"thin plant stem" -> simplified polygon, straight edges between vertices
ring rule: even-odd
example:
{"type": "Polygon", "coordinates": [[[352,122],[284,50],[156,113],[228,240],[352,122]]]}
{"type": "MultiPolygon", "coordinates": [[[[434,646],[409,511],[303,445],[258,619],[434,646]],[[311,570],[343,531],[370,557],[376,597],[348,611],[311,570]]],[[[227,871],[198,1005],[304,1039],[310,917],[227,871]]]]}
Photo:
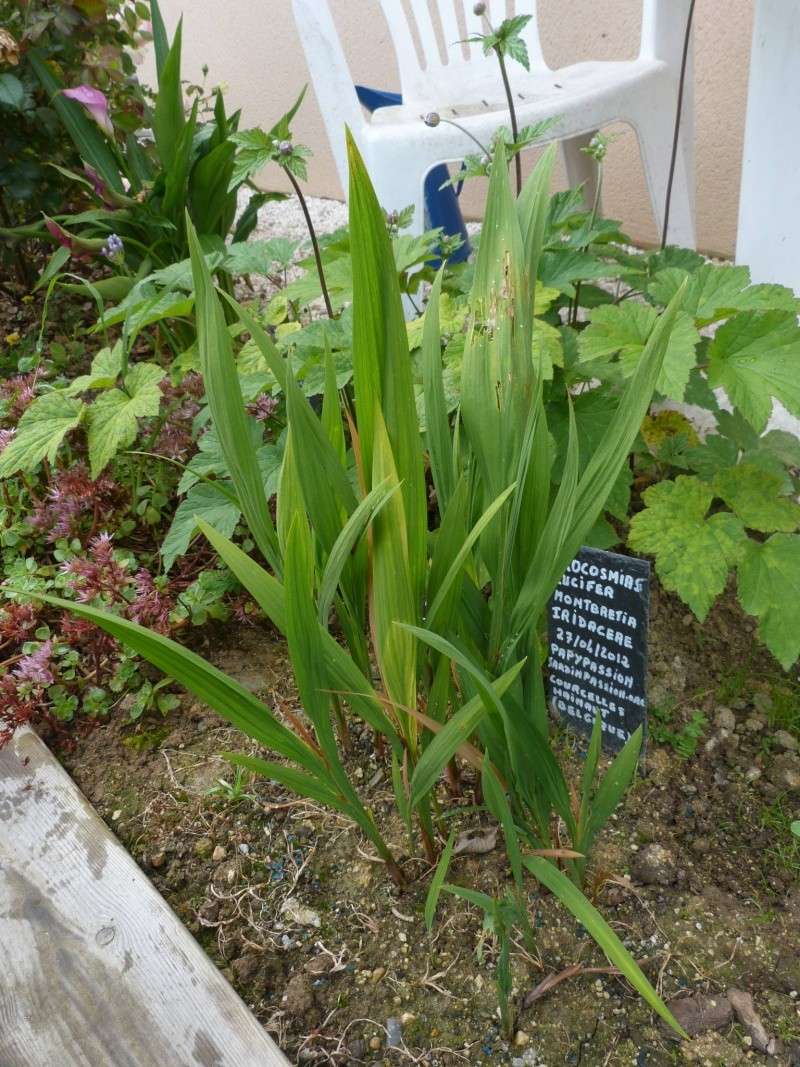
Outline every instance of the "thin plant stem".
{"type": "MultiPolygon", "coordinates": [[[[518,128],[516,112],[504,57],[501,50],[496,47],[495,51],[497,56],[508,105],[512,132],[514,142],[518,141],[518,128]]],[[[515,157],[516,193],[520,195],[522,188],[522,173],[520,152],[516,150],[515,157]]]]}
{"type": "Polygon", "coordinates": [[[471,139],[474,142],[484,155],[490,155],[489,149],[468,130],[461,124],[453,120],[439,116],[439,122],[448,124],[454,127],[471,139]]]}
{"type": "Polygon", "coordinates": [[[674,177],[676,167],[682,112],[685,82],[688,60],[688,55],[695,4],[695,0],[691,0],[687,20],[684,39],[679,81],[672,149],[668,178],[660,248],[662,250],[666,247],[674,177]]]}
{"type": "Polygon", "coordinates": [[[311,240],[319,279],[328,317],[334,319],[334,313],[324,274],[319,244],[316,233],[301,186],[288,167],[283,168],[297,196],[302,209],[311,240]]]}
{"type": "MultiPolygon", "coordinates": [[[[590,234],[596,220],[599,209],[603,179],[603,163],[598,161],[598,170],[595,194],[591,211],[589,223],[589,230],[590,234]]],[[[572,303],[570,317],[570,325],[576,326],[580,299],[581,283],[580,279],[576,281],[575,292],[575,296],[572,303]]]]}
{"type": "MultiPolygon", "coordinates": [[[[513,138],[515,143],[518,139],[518,128],[517,117],[510,83],[503,53],[501,47],[495,45],[493,49],[497,57],[507,101],[513,138]]],[[[522,172],[520,154],[517,150],[515,157],[516,191],[518,197],[521,193],[522,185],[522,172]]],[[[489,33],[493,33],[491,22],[484,12],[483,16],[485,25],[489,33]]]]}

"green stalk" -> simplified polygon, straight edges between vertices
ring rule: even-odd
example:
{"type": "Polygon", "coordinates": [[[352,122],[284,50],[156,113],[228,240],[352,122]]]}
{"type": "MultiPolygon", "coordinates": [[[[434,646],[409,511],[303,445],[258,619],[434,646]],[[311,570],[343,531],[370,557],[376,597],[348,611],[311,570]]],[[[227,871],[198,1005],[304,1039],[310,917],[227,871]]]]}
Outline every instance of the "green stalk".
{"type": "Polygon", "coordinates": [[[319,244],[314,225],[301,187],[294,175],[288,167],[282,167],[293,187],[302,209],[312,245],[317,271],[328,318],[334,318],[334,311],[326,283],[319,244]]]}
{"type": "MultiPolygon", "coordinates": [[[[513,141],[518,141],[518,125],[516,111],[504,56],[499,46],[495,46],[495,52],[497,56],[509,110],[513,141]]],[[[516,150],[515,155],[516,193],[518,197],[522,190],[522,173],[520,152],[516,150]]]]}

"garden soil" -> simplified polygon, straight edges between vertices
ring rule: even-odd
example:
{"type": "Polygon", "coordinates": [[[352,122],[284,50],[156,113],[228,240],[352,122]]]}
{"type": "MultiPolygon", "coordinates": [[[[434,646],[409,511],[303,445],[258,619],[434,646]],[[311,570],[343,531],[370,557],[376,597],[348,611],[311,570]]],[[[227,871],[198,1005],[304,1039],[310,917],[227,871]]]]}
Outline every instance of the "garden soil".
{"type": "MultiPolygon", "coordinates": [[[[788,828],[800,809],[800,688],[763,652],[732,596],[721,599],[702,628],[679,602],[656,587],[652,599],[650,671],[651,735],[644,771],[599,841],[586,884],[597,905],[667,1000],[682,999],[679,1010],[697,1032],[690,1042],[676,1043],[624,981],[610,973],[577,974],[534,999],[528,996],[543,980],[573,966],[604,968],[607,964],[581,926],[549,896],[530,886],[529,909],[536,938],[533,952],[518,942],[512,949],[514,1027],[508,1036],[501,1031],[494,989],[496,947],[478,909],[443,893],[432,932],[425,932],[423,909],[431,871],[394,816],[388,768],[376,754],[369,730],[353,726],[350,770],[401,858],[408,889],[397,891],[363,839],[339,816],[288,794],[274,782],[236,777],[220,753],[258,749],[201,704],[187,699],[171,714],[130,724],[123,705],[106,721],[48,739],[78,784],[293,1062],[327,1064],[498,1064],[587,1067],[800,1063],[800,847],[788,828]],[[752,1013],[734,1014],[726,995],[731,989],[753,995],[752,1013]]],[[[267,626],[205,632],[200,650],[281,712],[300,710],[284,645],[267,626]]],[[[501,843],[487,853],[455,857],[448,878],[492,893],[510,882],[501,843]]],[[[478,833],[491,827],[487,815],[475,808],[474,783],[465,770],[461,797],[442,796],[445,828],[478,833]]],[[[583,742],[557,730],[555,739],[572,781],[579,772],[583,742]]]]}

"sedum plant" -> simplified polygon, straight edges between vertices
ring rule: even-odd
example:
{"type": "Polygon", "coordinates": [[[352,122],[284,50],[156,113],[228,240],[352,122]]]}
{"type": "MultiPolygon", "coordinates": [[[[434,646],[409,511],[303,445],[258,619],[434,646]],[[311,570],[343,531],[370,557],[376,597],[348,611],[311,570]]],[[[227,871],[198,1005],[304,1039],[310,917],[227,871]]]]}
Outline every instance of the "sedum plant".
{"type": "Polygon", "coordinates": [[[444,772],[457,788],[459,759],[481,773],[486,804],[502,825],[515,885],[515,918],[524,926],[524,876],[530,874],[560,898],[659,1014],[679,1028],[620,941],[578,888],[591,842],[617,805],[635,769],[641,738],[635,734],[597,787],[598,721],[577,807],[551,746],[542,670],[542,617],[553,588],[603,508],[647,411],[670,338],[680,292],[655,325],[605,435],[582,465],[574,416],[570,413],[567,455],[557,487],[553,483],[554,451],[543,399],[544,355],[534,332],[535,282],[545,226],[553,151],[547,151],[516,201],[508,187],[506,147],[497,144],[480,247],[468,304],[459,411],[447,417],[439,326],[441,274],[432,289],[423,327],[422,366],[425,431],[421,434],[398,278],[384,218],[358,151],[350,139],[350,215],[353,268],[353,389],[340,395],[330,358],[321,414],[310,407],[285,360],[255,318],[228,296],[217,294],[198,239],[187,222],[194,275],[199,354],[212,420],[242,514],[266,568],[199,517],[198,526],[251,596],[285,636],[305,716],[286,726],[270,709],[215,667],[169,639],[89,604],[56,603],[101,626],[193,692],[282,760],[230,755],[231,761],[348,815],[370,840],[396,882],[403,872],[349,777],[343,755],[348,743],[346,708],[374,729],[377,747],[391,760],[397,805],[412,836],[418,831],[430,862],[436,860],[437,783],[444,772]],[[288,430],[273,521],[248,425],[225,314],[245,326],[286,396],[288,430]],[[555,831],[560,819],[573,847],[565,851],[555,831]]]}

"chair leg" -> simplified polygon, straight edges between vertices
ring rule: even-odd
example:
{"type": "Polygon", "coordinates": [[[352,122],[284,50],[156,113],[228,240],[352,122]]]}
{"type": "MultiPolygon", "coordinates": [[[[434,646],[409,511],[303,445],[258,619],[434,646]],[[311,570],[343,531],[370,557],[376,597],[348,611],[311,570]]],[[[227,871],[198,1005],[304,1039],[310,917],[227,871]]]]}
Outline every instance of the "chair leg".
{"type": "Polygon", "coordinates": [[[379,203],[386,212],[401,211],[410,205],[414,206],[414,213],[412,221],[406,232],[416,235],[423,233],[425,229],[424,184],[424,176],[409,168],[407,156],[402,166],[387,165],[387,159],[381,160],[379,165],[368,166],[369,171],[379,203]]]}
{"type": "MultiPolygon", "coordinates": [[[[379,204],[385,212],[400,211],[412,204],[415,209],[411,223],[403,232],[417,237],[425,231],[424,176],[408,167],[407,155],[400,165],[395,166],[384,156],[378,165],[367,164],[379,204]]],[[[403,309],[406,320],[412,320],[418,316],[418,309],[409,297],[403,295],[403,309]]]]}
{"type": "MultiPolygon", "coordinates": [[[[561,146],[569,187],[576,187],[583,184],[585,202],[589,209],[594,204],[597,191],[598,173],[597,163],[581,149],[587,148],[596,131],[591,131],[585,134],[562,140],[561,146]]],[[[602,210],[598,203],[598,211],[602,210]]]]}
{"type": "MultiPolygon", "coordinates": [[[[674,111],[662,106],[643,119],[634,123],[638,138],[659,238],[663,228],[674,132],[674,111]]],[[[684,114],[678,144],[670,204],[667,239],[666,243],[691,248],[696,248],[694,189],[693,125],[690,116],[684,114]]]]}

